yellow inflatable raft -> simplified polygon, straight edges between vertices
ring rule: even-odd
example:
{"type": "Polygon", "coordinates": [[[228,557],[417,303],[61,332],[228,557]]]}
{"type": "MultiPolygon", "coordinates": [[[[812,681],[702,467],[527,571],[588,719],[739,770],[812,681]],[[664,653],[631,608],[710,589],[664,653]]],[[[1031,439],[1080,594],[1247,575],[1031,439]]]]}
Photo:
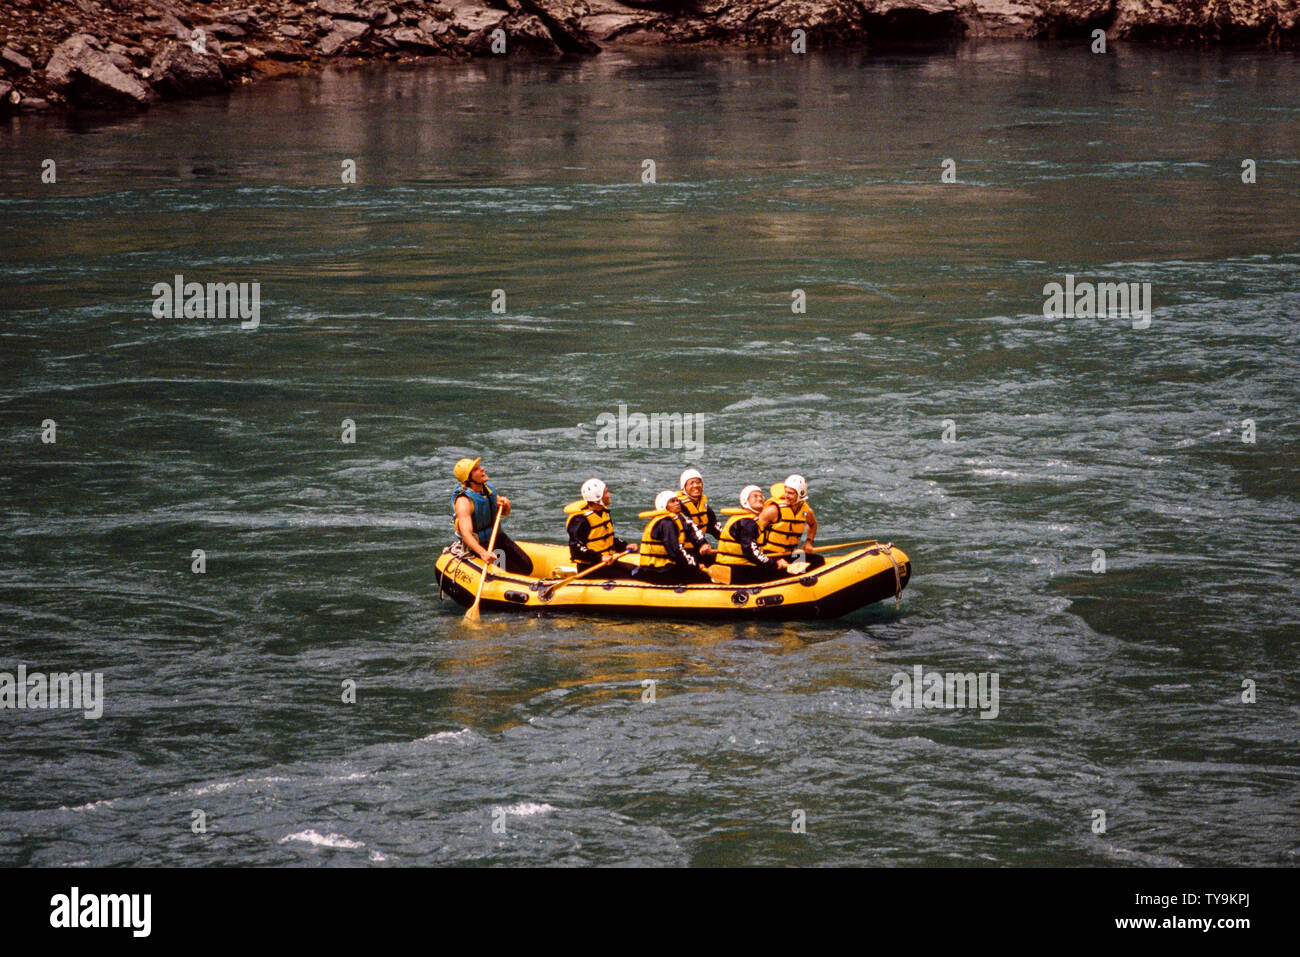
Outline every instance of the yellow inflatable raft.
{"type": "MultiPolygon", "coordinates": [[[[513,574],[491,565],[482,592],[481,609],[548,614],[569,614],[721,620],[782,619],[830,619],[899,594],[911,578],[911,563],[905,553],[890,544],[875,543],[826,557],[825,564],[802,574],[756,585],[693,584],[689,585],[660,585],[624,579],[600,579],[597,571],[566,584],[562,581],[574,572],[567,546],[517,542],[533,563],[532,575],[513,574]]],[[[468,607],[473,603],[483,568],[477,557],[460,558],[445,548],[436,561],[436,577],[441,593],[468,607]]]]}

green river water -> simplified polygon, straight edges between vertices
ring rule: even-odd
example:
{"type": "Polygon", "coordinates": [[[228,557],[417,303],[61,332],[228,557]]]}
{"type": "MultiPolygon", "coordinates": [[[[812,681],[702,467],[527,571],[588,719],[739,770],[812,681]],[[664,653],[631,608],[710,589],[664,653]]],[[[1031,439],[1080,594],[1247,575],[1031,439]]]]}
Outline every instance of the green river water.
{"type": "Polygon", "coordinates": [[[0,670],[102,672],[103,718],[62,710],[1,711],[0,864],[1294,865],[1300,849],[1299,587],[1300,59],[1296,55],[1080,48],[1009,42],[901,55],[638,51],[563,62],[513,60],[327,72],[121,118],[12,120],[0,136],[0,670]],[[905,595],[833,622],[730,625],[488,615],[473,629],[437,591],[432,560],[448,541],[452,462],[478,454],[516,509],[504,527],[518,540],[561,540],[564,505],[591,474],[608,481],[621,535],[687,464],[700,467],[714,502],[731,506],[741,485],[806,474],[824,542],[875,536],[904,548],[915,571],[905,595]],[[260,327],[227,319],[153,318],[151,287],[180,273],[193,280],[260,282],[260,327]],[[1044,318],[1044,285],[1065,278],[1152,284],[1149,328],[1117,318],[1044,318]],[[999,710],[894,708],[894,675],[924,671],[997,674],[999,710]],[[700,449],[599,448],[596,419],[624,404],[630,412],[703,415],[700,449]]]}

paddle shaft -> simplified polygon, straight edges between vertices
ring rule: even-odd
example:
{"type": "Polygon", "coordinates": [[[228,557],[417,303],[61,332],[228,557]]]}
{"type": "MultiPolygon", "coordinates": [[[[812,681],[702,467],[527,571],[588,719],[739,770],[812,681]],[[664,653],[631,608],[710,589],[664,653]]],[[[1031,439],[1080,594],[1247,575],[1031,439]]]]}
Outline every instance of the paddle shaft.
{"type": "MultiPolygon", "coordinates": [[[[467,611],[464,617],[470,620],[478,620],[480,616],[479,608],[489,562],[484,560],[480,578],[480,582],[473,605],[467,611]]],[[[487,548],[489,555],[493,552],[497,534],[503,513],[504,507],[499,505],[487,548]]]]}
{"type": "MultiPolygon", "coordinates": [[[[598,562],[587,569],[576,573],[568,577],[545,588],[540,594],[541,597],[548,598],[557,589],[589,574],[599,569],[608,567],[612,563],[598,562]]],[[[630,547],[627,553],[631,552],[630,547]]]]}
{"type": "Polygon", "coordinates": [[[830,545],[814,545],[813,549],[813,553],[820,553],[849,547],[879,544],[878,541],[873,539],[841,543],[830,545]]]}

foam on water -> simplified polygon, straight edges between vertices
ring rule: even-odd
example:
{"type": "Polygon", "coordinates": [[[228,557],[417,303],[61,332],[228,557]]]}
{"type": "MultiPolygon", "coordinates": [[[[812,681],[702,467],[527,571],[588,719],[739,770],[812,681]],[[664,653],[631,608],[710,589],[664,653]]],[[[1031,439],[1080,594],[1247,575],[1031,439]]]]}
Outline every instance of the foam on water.
{"type": "Polygon", "coordinates": [[[300,842],[316,846],[344,849],[362,849],[367,846],[362,842],[351,840],[335,833],[331,833],[323,835],[313,829],[309,829],[288,835],[280,839],[279,843],[300,842]]]}

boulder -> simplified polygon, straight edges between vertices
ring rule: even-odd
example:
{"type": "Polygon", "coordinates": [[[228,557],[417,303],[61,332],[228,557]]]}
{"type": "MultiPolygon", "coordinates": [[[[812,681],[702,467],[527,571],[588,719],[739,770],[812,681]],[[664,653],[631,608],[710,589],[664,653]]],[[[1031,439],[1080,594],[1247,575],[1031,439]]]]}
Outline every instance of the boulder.
{"type": "Polygon", "coordinates": [[[523,49],[541,53],[552,53],[560,50],[545,23],[535,15],[527,13],[521,13],[511,17],[508,23],[503,25],[507,36],[507,49],[523,49]]]}
{"type": "Polygon", "coordinates": [[[567,53],[598,53],[600,48],[587,33],[581,22],[591,13],[588,4],[583,0],[526,0],[525,7],[533,9],[546,24],[559,48],[567,53]]]}
{"type": "Polygon", "coordinates": [[[240,26],[232,23],[217,22],[205,25],[203,29],[207,35],[225,40],[238,40],[247,36],[247,31],[240,26]]]}
{"type": "Polygon", "coordinates": [[[340,34],[347,40],[357,39],[365,35],[370,32],[370,26],[366,23],[348,20],[336,20],[333,24],[333,31],[340,34]]]}
{"type": "Polygon", "coordinates": [[[32,68],[32,61],[17,51],[6,46],[0,53],[0,59],[6,69],[13,73],[20,75],[29,73],[32,68]]]}
{"type": "Polygon", "coordinates": [[[390,35],[393,40],[403,48],[423,53],[430,53],[437,52],[440,48],[440,44],[429,34],[419,29],[411,27],[404,27],[393,30],[390,35]]]}
{"type": "Polygon", "coordinates": [[[369,21],[369,14],[363,11],[355,4],[346,0],[317,0],[317,7],[322,11],[332,17],[350,19],[360,21],[369,21]]]}
{"type": "Polygon", "coordinates": [[[154,89],[166,97],[186,97],[226,91],[230,88],[230,82],[221,68],[220,61],[209,53],[199,53],[188,45],[168,43],[155,56],[150,67],[154,89]]]}
{"type": "Polygon", "coordinates": [[[1157,42],[1230,43],[1262,44],[1282,33],[1295,33],[1299,5],[1295,0],[1218,0],[1212,4],[1205,0],[1115,0],[1113,30],[1120,36],[1157,42]]]}
{"type": "Polygon", "coordinates": [[[342,48],[347,41],[345,37],[340,33],[336,31],[328,34],[320,39],[318,46],[319,52],[324,56],[333,56],[342,48]]]}
{"type": "Polygon", "coordinates": [[[263,41],[259,48],[267,58],[286,63],[300,61],[308,59],[310,54],[302,47],[290,40],[274,42],[263,41]]]}
{"type": "Polygon", "coordinates": [[[255,12],[249,9],[240,9],[238,10],[228,11],[214,15],[215,18],[228,23],[236,24],[242,26],[256,25],[259,19],[255,12]]]}
{"type": "Polygon", "coordinates": [[[125,73],[103,52],[95,48],[92,37],[79,33],[67,39],[54,50],[44,69],[46,79],[50,86],[63,94],[69,102],[77,106],[115,109],[146,106],[151,98],[149,90],[135,78],[125,73]]]}
{"type": "Polygon", "coordinates": [[[495,28],[509,15],[506,11],[488,8],[465,0],[450,0],[451,25],[463,34],[485,33],[495,28]]]}
{"type": "Polygon", "coordinates": [[[157,35],[187,40],[191,38],[191,29],[174,14],[168,11],[146,13],[145,31],[157,35]]]}
{"type": "MultiPolygon", "coordinates": [[[[861,0],[862,21],[872,42],[940,42],[960,36],[969,28],[961,18],[959,6],[951,0],[861,0]]],[[[1087,2],[1105,3],[1109,0],[1087,0],[1087,2]]]]}
{"type": "Polygon", "coordinates": [[[319,51],[326,56],[333,56],[346,44],[363,36],[370,32],[370,28],[367,23],[349,20],[336,20],[332,22],[333,30],[319,41],[319,51]]]}

